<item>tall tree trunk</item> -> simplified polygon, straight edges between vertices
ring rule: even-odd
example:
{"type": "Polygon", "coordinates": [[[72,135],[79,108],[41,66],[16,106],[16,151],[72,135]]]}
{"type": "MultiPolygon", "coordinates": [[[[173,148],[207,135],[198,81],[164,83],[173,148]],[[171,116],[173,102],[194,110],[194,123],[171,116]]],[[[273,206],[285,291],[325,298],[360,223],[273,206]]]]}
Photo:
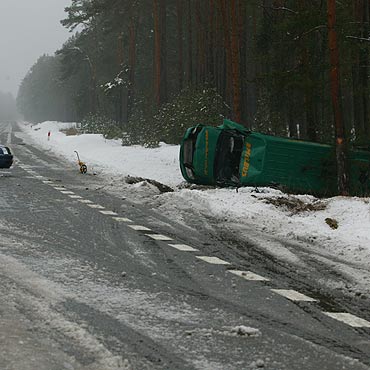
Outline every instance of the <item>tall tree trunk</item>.
{"type": "Polygon", "coordinates": [[[153,0],[153,7],[154,29],[154,61],[155,71],[154,75],[155,75],[154,81],[155,99],[158,107],[161,105],[161,40],[159,24],[159,19],[158,0],[153,0]]]}
{"type": "Polygon", "coordinates": [[[136,57],[136,25],[137,19],[133,15],[130,21],[129,32],[129,84],[127,94],[127,119],[129,119],[131,115],[132,108],[134,99],[135,83],[135,79],[136,57]]]}
{"type": "Polygon", "coordinates": [[[200,1],[202,0],[194,0],[195,2],[195,26],[196,24],[195,30],[196,34],[195,39],[196,43],[195,48],[195,66],[196,64],[195,73],[195,81],[196,85],[200,84],[201,64],[201,24],[200,5],[200,1]]]}
{"type": "Polygon", "coordinates": [[[215,19],[214,21],[215,13],[215,7],[214,0],[209,0],[209,22],[207,42],[207,69],[209,80],[212,85],[215,85],[215,19]]]}
{"type": "Polygon", "coordinates": [[[160,82],[161,86],[160,88],[161,100],[161,104],[166,103],[168,98],[167,73],[167,8],[167,0],[159,0],[160,14],[160,25],[159,23],[161,39],[160,41],[161,45],[160,50],[161,48],[161,78],[160,82]]]}
{"type": "Polygon", "coordinates": [[[219,7],[219,2],[216,2],[215,21],[215,42],[216,46],[215,65],[215,76],[216,86],[219,93],[223,96],[225,96],[224,73],[224,69],[223,65],[224,65],[225,52],[223,40],[222,27],[222,18],[220,14],[219,7]]]}
{"type": "Polygon", "coordinates": [[[311,59],[307,47],[304,47],[303,54],[304,65],[305,75],[306,83],[305,81],[304,95],[306,119],[306,131],[308,140],[315,142],[317,141],[317,128],[315,116],[314,111],[314,92],[312,86],[312,76],[310,62],[311,59]]]}
{"type": "Polygon", "coordinates": [[[91,74],[92,91],[91,100],[92,100],[91,105],[91,111],[93,114],[97,113],[100,109],[100,105],[98,93],[97,82],[98,81],[97,76],[97,62],[99,58],[98,53],[99,47],[99,43],[98,28],[96,25],[96,21],[94,20],[93,34],[94,44],[94,49],[90,56],[86,53],[88,63],[89,63],[91,74]]]}
{"type": "Polygon", "coordinates": [[[258,5],[252,5],[251,14],[251,19],[249,19],[249,26],[244,28],[244,36],[243,36],[245,47],[246,56],[245,59],[244,72],[245,76],[242,80],[246,85],[246,91],[245,93],[246,97],[245,110],[246,122],[251,129],[253,128],[253,124],[257,109],[257,97],[259,94],[259,86],[256,82],[257,78],[258,70],[260,66],[253,57],[254,53],[254,47],[257,37],[257,23],[262,14],[262,10],[260,10],[261,14],[257,14],[258,5]]]}
{"type": "MultiPolygon", "coordinates": [[[[119,95],[117,105],[117,120],[121,126],[122,127],[124,123],[127,123],[127,95],[122,84],[119,87],[119,95]]],[[[123,32],[120,32],[119,36],[118,37],[118,49],[117,53],[118,71],[122,71],[122,69],[124,65],[124,61],[123,38],[123,32]]]]}
{"type": "Polygon", "coordinates": [[[338,188],[339,194],[344,196],[349,194],[349,182],[347,165],[345,131],[342,118],[339,91],[340,84],[339,67],[339,53],[337,41],[337,35],[335,27],[336,25],[336,0],[327,0],[328,28],[328,34],[330,58],[331,70],[330,69],[331,92],[333,109],[334,113],[336,145],[337,172],[338,182],[338,188]]]}
{"type": "Polygon", "coordinates": [[[221,13],[222,17],[222,26],[224,33],[224,46],[226,54],[226,59],[224,67],[225,71],[224,75],[225,77],[225,99],[228,103],[232,105],[233,100],[231,94],[232,88],[231,84],[232,78],[232,67],[231,69],[232,61],[232,56],[230,36],[229,19],[226,3],[227,0],[219,0],[221,13]]]}
{"type": "Polygon", "coordinates": [[[240,52],[239,25],[237,13],[238,11],[236,0],[230,0],[231,4],[231,21],[232,25],[231,30],[231,53],[232,75],[233,97],[233,119],[237,122],[241,123],[241,96],[240,73],[240,52]]]}
{"type": "Polygon", "coordinates": [[[182,20],[183,10],[182,1],[184,0],[177,0],[177,25],[178,47],[178,68],[179,86],[179,90],[180,92],[183,88],[183,24],[182,20]]]}
{"type": "MultiPolygon", "coordinates": [[[[368,48],[362,48],[360,55],[360,80],[362,83],[362,90],[363,112],[364,130],[365,138],[368,139],[370,132],[369,109],[369,55],[368,48]]],[[[362,9],[363,17],[362,22],[363,26],[362,33],[362,38],[369,39],[370,34],[369,31],[369,16],[370,18],[369,0],[363,0],[363,5],[362,9]]]]}
{"type": "MultiPolygon", "coordinates": [[[[361,75],[362,63],[361,52],[359,48],[353,49],[352,54],[353,61],[352,64],[352,87],[354,123],[356,138],[358,143],[362,143],[365,137],[364,107],[363,95],[362,93],[363,83],[361,80],[361,75]]],[[[353,0],[353,14],[354,22],[359,24],[363,22],[364,15],[363,14],[363,5],[367,0],[353,0]]],[[[362,30],[355,36],[360,37],[364,36],[363,35],[362,30]]],[[[365,79],[368,77],[366,75],[365,79]]]]}
{"type": "Polygon", "coordinates": [[[188,83],[192,85],[193,79],[193,66],[192,68],[193,62],[193,45],[192,18],[192,7],[191,0],[188,0],[187,24],[188,34],[188,64],[187,62],[188,69],[187,67],[188,83]]]}
{"type": "Polygon", "coordinates": [[[196,18],[195,16],[196,22],[197,43],[196,48],[196,61],[197,65],[196,76],[196,80],[197,84],[203,84],[205,80],[206,61],[205,38],[205,28],[202,15],[202,0],[196,0],[196,12],[195,10],[196,18]]]}
{"type": "Polygon", "coordinates": [[[238,20],[240,47],[240,70],[241,92],[241,123],[247,127],[251,127],[249,122],[248,115],[248,92],[249,84],[247,81],[247,39],[248,29],[250,22],[246,14],[246,5],[244,1],[239,1],[239,12],[238,20]]]}

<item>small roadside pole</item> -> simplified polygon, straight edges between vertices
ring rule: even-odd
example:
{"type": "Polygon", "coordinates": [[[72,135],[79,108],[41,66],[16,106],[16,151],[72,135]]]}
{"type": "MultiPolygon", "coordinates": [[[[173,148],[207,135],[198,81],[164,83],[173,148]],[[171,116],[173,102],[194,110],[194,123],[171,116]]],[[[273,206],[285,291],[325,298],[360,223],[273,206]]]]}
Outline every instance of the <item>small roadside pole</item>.
{"type": "Polygon", "coordinates": [[[48,133],[48,141],[50,141],[51,132],[49,130],[48,133]]]}

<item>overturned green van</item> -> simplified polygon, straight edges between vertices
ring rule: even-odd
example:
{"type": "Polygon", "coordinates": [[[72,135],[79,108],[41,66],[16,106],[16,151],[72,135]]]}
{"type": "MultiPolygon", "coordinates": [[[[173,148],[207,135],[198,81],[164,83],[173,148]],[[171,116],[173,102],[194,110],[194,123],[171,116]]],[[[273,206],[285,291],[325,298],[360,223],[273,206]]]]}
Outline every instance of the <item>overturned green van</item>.
{"type": "MultiPolygon", "coordinates": [[[[184,135],[180,149],[180,164],[182,175],[188,182],[203,185],[232,186],[271,186],[295,193],[306,193],[324,196],[337,195],[337,186],[335,152],[335,148],[329,145],[272,136],[250,131],[243,126],[229,120],[224,120],[223,124],[217,127],[200,125],[189,128],[184,135]]],[[[353,150],[349,152],[350,184],[350,194],[364,196],[370,195],[370,150],[353,150]]]]}

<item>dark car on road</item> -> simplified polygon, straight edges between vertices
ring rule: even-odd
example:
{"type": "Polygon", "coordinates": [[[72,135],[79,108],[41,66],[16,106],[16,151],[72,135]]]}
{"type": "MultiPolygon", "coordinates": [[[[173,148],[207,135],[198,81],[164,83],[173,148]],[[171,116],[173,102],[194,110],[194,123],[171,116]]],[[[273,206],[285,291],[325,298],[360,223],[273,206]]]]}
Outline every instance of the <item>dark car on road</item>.
{"type": "Polygon", "coordinates": [[[8,147],[1,145],[0,146],[0,168],[9,168],[12,166],[13,162],[13,156],[9,148],[10,147],[8,147]]]}

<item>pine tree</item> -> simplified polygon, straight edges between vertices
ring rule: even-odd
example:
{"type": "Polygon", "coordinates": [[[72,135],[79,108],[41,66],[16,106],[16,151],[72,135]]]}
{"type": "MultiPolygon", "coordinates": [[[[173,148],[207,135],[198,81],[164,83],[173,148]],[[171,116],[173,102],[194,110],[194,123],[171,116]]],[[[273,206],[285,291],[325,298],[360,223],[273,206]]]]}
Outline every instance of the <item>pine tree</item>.
{"type": "Polygon", "coordinates": [[[337,34],[335,29],[336,23],[336,0],[327,0],[328,24],[328,33],[330,57],[331,69],[330,73],[332,102],[333,106],[335,127],[336,145],[337,168],[338,182],[338,190],[341,195],[349,195],[349,183],[348,172],[346,164],[346,146],[345,131],[343,123],[340,102],[340,98],[339,91],[340,87],[339,64],[339,54],[337,40],[337,34]]]}

